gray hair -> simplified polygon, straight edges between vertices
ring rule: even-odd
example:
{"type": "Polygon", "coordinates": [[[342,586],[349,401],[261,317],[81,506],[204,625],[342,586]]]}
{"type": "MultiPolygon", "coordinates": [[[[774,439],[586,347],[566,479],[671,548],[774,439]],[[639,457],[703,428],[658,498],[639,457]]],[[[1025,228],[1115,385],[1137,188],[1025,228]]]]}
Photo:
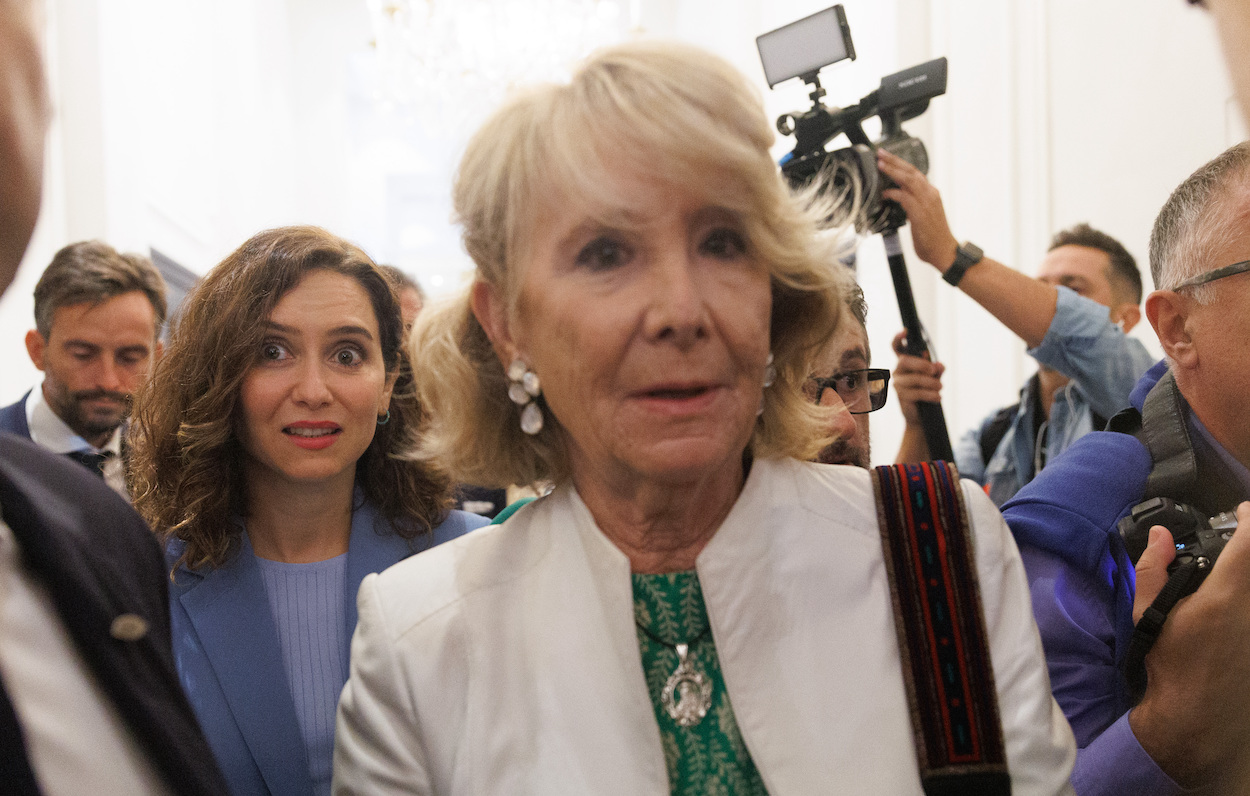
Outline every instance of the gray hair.
{"type": "MultiPolygon", "coordinates": [[[[1170,290],[1185,280],[1227,264],[1212,261],[1214,252],[1229,242],[1239,232],[1235,225],[1229,224],[1228,210],[1237,181],[1250,182],[1250,142],[1243,142],[1230,148],[1200,168],[1179,185],[1171,194],[1156,219],[1151,236],[1149,251],[1152,275],[1157,289],[1170,290]]],[[[1213,299],[1213,285],[1203,285],[1192,289],[1195,300],[1204,305],[1213,299]]]]}

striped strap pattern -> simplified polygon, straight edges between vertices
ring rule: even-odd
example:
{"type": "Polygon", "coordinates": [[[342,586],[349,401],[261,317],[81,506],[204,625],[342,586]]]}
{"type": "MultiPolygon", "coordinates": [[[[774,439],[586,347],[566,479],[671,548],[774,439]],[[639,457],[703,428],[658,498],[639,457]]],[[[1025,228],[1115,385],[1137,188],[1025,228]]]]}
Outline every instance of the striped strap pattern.
{"type": "Polygon", "coordinates": [[[900,649],[907,651],[902,664],[921,776],[926,796],[1010,794],[1002,730],[966,510],[955,467],[944,461],[876,467],[872,474],[881,535],[900,649]]]}

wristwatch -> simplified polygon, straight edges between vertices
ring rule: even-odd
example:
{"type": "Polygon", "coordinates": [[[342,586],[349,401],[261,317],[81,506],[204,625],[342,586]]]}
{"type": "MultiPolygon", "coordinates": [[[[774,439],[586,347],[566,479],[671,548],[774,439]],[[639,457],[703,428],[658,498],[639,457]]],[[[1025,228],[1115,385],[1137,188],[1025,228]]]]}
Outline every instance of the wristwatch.
{"type": "Polygon", "coordinates": [[[968,269],[983,260],[983,253],[981,249],[970,242],[966,241],[958,246],[956,258],[951,266],[943,275],[943,280],[953,286],[958,285],[968,269]]]}

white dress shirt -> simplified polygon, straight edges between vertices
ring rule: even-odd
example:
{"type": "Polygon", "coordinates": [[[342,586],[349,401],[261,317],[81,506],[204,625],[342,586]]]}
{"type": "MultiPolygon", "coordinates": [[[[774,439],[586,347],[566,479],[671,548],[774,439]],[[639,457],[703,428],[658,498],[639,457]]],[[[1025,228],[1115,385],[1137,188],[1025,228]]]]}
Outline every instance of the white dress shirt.
{"type": "Polygon", "coordinates": [[[167,790],[85,663],[80,658],[47,590],[25,571],[12,530],[0,519],[0,669],[10,701],[21,724],[29,762],[42,791],[49,796],[76,794],[166,794],[167,790]]]}
{"type": "Polygon", "coordinates": [[[53,453],[66,454],[73,452],[112,453],[104,465],[103,478],[109,486],[128,500],[130,499],[125,480],[124,464],[121,457],[121,427],[117,428],[103,447],[97,448],[73,431],[53,410],[46,401],[41,385],[32,390],[26,402],[26,417],[32,441],[53,453]]]}

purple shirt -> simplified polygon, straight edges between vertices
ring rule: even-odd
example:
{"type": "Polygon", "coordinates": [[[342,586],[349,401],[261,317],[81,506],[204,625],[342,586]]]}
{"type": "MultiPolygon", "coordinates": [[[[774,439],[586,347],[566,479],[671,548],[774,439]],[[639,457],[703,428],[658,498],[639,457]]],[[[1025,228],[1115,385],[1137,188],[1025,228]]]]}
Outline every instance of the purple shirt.
{"type": "Polygon", "coordinates": [[[1121,670],[1115,659],[1114,607],[1109,599],[1113,593],[1107,571],[1088,575],[1052,553],[1033,547],[1019,546],[1029,581],[1035,617],[1043,640],[1053,693],[1073,728],[1079,750],[1071,781],[1078,796],[1151,796],[1184,792],[1142,749],[1129,725],[1121,670]]]}
{"type": "MultiPolygon", "coordinates": [[[[1079,748],[1071,783],[1080,796],[1167,796],[1184,792],[1144,751],[1129,726],[1130,698],[1121,665],[1133,630],[1132,609],[1136,575],[1116,529],[1116,522],[1141,500],[1151,467],[1149,451],[1133,437],[1124,434],[1095,433],[1082,438],[1003,507],[1003,514],[1016,537],[1029,581],[1035,619],[1040,629],[1054,696],[1071,724],[1079,748]]],[[[1194,449],[1208,448],[1246,494],[1250,494],[1250,472],[1218,443],[1198,419],[1184,407],[1194,449]]],[[[1135,388],[1133,404],[1140,409],[1146,393],[1165,373],[1165,363],[1158,363],[1135,388]]]]}
{"type": "MultiPolygon", "coordinates": [[[[1133,630],[1132,608],[1136,573],[1115,528],[1118,520],[1140,501],[1153,463],[1145,445],[1127,434],[1095,432],[1082,437],[1003,506],[1003,515],[1015,536],[1029,580],[1034,613],[1043,642],[1054,697],[1072,726],[1079,750],[1071,781],[1079,796],[1145,796],[1177,794],[1183,792],[1142,749],[1127,723],[1131,700],[1121,667],[1133,630]]],[[[1133,392],[1132,403],[1140,410],[1145,395],[1166,372],[1166,363],[1159,363],[1143,377],[1133,392]]]]}

